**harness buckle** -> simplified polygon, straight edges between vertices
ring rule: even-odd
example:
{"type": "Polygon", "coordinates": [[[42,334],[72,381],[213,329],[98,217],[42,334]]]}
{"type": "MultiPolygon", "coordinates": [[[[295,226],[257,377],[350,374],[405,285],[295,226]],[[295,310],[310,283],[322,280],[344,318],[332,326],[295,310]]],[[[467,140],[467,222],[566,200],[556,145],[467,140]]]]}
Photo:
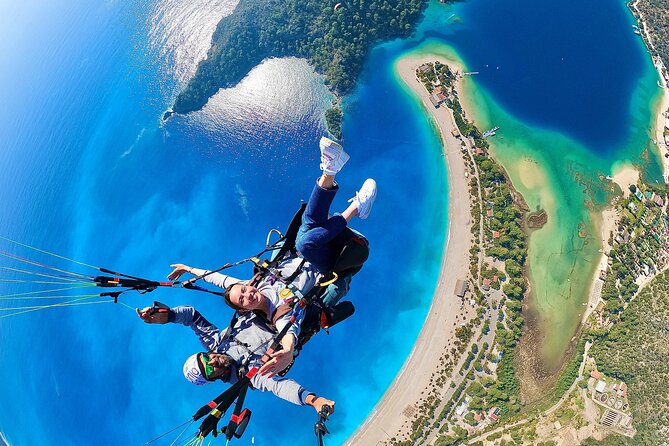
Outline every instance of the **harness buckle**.
{"type": "Polygon", "coordinates": [[[294,293],[287,287],[280,290],[279,295],[284,301],[287,301],[291,299],[295,296],[294,293]]]}
{"type": "Polygon", "coordinates": [[[251,257],[250,259],[253,263],[262,268],[266,268],[270,265],[267,262],[267,261],[259,259],[258,257],[251,257]]]}

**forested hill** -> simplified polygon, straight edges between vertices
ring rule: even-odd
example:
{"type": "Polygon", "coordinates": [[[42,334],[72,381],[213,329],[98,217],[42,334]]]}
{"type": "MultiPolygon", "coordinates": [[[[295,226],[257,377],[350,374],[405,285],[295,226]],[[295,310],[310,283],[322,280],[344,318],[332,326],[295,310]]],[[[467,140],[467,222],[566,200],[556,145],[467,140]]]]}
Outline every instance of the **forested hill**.
{"type": "Polygon", "coordinates": [[[380,41],[409,36],[420,19],[428,0],[341,0],[341,5],[336,8],[337,1],[309,0],[241,0],[233,13],[220,21],[214,34],[207,58],[199,64],[195,75],[177,98],[173,108],[176,113],[186,113],[202,108],[211,96],[220,89],[234,86],[255,66],[268,57],[280,57],[293,56],[306,58],[314,67],[317,72],[324,74],[326,83],[333,92],[341,96],[350,91],[355,84],[365,58],[372,45],[380,41]]]}
{"type": "Polygon", "coordinates": [[[654,49],[662,60],[667,70],[669,70],[669,2],[666,0],[639,0],[636,4],[637,8],[642,14],[652,38],[654,49]]]}
{"type": "Polygon", "coordinates": [[[610,329],[592,332],[595,341],[589,352],[596,360],[599,369],[607,375],[627,383],[629,391],[629,400],[633,409],[634,423],[637,433],[633,439],[611,435],[601,442],[588,441],[583,445],[618,446],[633,446],[637,445],[664,446],[669,435],[669,392],[668,388],[669,376],[669,337],[669,272],[664,272],[652,280],[624,310],[621,317],[610,329]]]}

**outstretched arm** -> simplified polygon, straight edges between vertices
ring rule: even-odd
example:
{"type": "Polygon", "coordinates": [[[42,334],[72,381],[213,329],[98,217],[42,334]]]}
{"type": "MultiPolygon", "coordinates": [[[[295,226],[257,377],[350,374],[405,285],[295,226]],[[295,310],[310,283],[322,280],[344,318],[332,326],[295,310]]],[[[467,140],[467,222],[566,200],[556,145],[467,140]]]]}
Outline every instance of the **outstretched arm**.
{"type": "Polygon", "coordinates": [[[260,369],[258,374],[267,376],[269,379],[273,377],[290,365],[293,360],[295,343],[296,343],[296,338],[292,334],[288,333],[281,339],[281,349],[271,354],[269,359],[260,369]]]}
{"type": "Polygon", "coordinates": [[[270,378],[256,374],[251,381],[253,387],[262,391],[269,391],[278,397],[297,405],[308,405],[313,407],[318,413],[324,405],[330,406],[334,410],[335,402],[322,397],[318,397],[314,393],[307,390],[295,381],[291,379],[278,377],[270,378]]]}
{"type": "Polygon", "coordinates": [[[203,279],[207,282],[224,289],[233,284],[245,282],[243,280],[227,275],[219,273],[218,272],[209,274],[209,270],[191,267],[184,264],[177,263],[169,266],[175,269],[166,277],[170,280],[177,280],[185,273],[189,273],[197,277],[207,274],[203,279]]]}
{"type": "Polygon", "coordinates": [[[220,330],[214,325],[208,321],[196,310],[192,307],[188,306],[178,306],[165,311],[158,311],[151,307],[147,307],[141,310],[136,309],[138,315],[145,323],[154,324],[178,323],[190,327],[198,337],[203,347],[209,351],[214,351],[220,342],[222,338],[220,330]]]}

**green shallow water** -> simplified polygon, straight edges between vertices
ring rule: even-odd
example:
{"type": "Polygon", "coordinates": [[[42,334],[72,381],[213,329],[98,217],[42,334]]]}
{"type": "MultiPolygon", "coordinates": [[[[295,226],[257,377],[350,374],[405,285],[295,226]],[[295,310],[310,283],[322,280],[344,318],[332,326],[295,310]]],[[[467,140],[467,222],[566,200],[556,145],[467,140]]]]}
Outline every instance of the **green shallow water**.
{"type": "MultiPolygon", "coordinates": [[[[538,329],[541,342],[539,348],[542,366],[550,371],[559,367],[570,342],[578,327],[594,274],[600,259],[599,215],[619,189],[606,179],[618,165],[631,163],[640,167],[647,181],[662,181],[661,161],[650,143],[651,125],[659,95],[655,85],[657,75],[649,61],[630,107],[631,136],[611,154],[602,156],[589,150],[578,142],[568,138],[557,132],[529,126],[519,121],[497,105],[488,93],[476,84],[475,77],[467,78],[463,84],[463,108],[482,130],[500,125],[498,135],[490,140],[493,156],[506,170],[514,186],[523,196],[530,210],[544,209],[549,217],[546,226],[532,232],[529,240],[528,267],[531,295],[527,301],[532,316],[529,322],[532,328],[538,329]]],[[[454,49],[437,41],[429,41],[407,54],[412,55],[436,55],[453,60],[461,60],[454,49]]]]}

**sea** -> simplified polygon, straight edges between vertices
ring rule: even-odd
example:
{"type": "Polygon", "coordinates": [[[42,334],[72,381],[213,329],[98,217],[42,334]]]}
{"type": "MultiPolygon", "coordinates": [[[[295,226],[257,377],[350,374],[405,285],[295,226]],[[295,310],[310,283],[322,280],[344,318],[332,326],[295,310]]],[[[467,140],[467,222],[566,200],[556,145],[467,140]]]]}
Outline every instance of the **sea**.
{"type": "MultiPolygon", "coordinates": [[[[43,304],[16,295],[33,291],[39,285],[7,281],[27,278],[17,269],[39,270],[12,255],[82,274],[96,274],[91,265],[156,280],[164,279],[174,262],[211,269],[262,251],[269,230],[285,228],[301,200],[306,200],[319,172],[318,140],[325,132],[323,114],[332,99],[321,78],[303,59],[267,59],[234,88],[219,91],[201,111],[162,122],[161,117],[205,56],[218,20],[231,13],[237,3],[227,0],[140,0],[129,3],[112,0],[29,2],[6,0],[0,4],[0,254],[0,430],[9,445],[143,444],[188,420],[197,408],[225,389],[222,385],[195,387],[185,381],[181,370],[184,359],[201,348],[188,327],[147,325],[133,311],[159,301],[171,306],[192,305],[221,328],[229,322],[231,311],[216,297],[181,289],[159,289],[149,294],[124,294],[120,302],[48,308],[17,315],[14,309],[43,304]],[[81,263],[29,249],[29,245],[81,263]]],[[[471,0],[453,5],[432,2],[415,36],[380,44],[370,53],[356,90],[345,99],[344,146],[352,158],[337,178],[341,188],[332,211],[342,210],[366,177],[376,178],[380,191],[370,219],[352,223],[371,240],[371,257],[354,280],[348,297],[356,304],[356,316],[309,342],[289,376],[314,392],[337,401],[325,444],[341,444],[369,415],[407,359],[430,308],[447,237],[448,181],[436,129],[415,97],[401,86],[393,68],[397,59],[429,43],[453,47],[469,67],[481,71],[475,82],[488,99],[525,126],[558,133],[584,146],[586,152],[612,161],[627,146],[636,126],[650,116],[650,105],[638,101],[640,88],[652,97],[648,54],[631,29],[632,19],[621,0],[547,2],[471,0]]],[[[273,445],[313,444],[315,411],[253,391],[246,400],[254,418],[238,444],[273,445]]],[[[240,278],[251,277],[250,267],[242,265],[231,272],[240,278]]],[[[180,430],[153,443],[170,445],[180,430]]],[[[78,289],[62,292],[76,296],[78,289]]]]}

